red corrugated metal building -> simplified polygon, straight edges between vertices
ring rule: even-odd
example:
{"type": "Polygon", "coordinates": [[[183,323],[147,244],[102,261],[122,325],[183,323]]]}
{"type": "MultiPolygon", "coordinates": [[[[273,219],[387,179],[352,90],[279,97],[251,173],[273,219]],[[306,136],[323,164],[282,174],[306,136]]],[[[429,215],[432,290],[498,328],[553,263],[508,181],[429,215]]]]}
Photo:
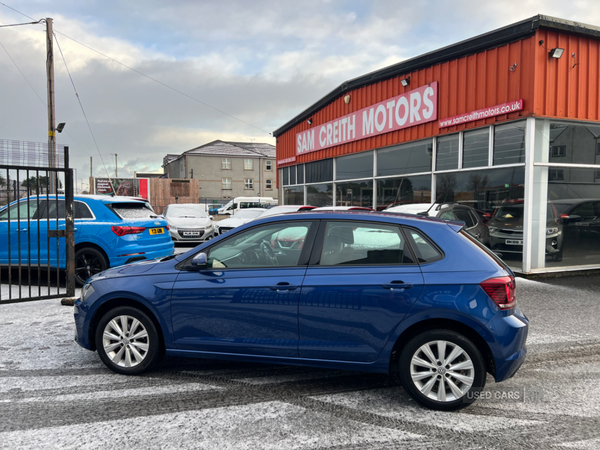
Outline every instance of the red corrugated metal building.
{"type": "Polygon", "coordinates": [[[600,267],[600,168],[600,28],[540,15],[347,81],[275,131],[279,173],[278,184],[284,204],[367,206],[378,209],[408,203],[461,202],[475,208],[480,216],[495,215],[490,225],[491,245],[515,269],[526,273],[600,267]],[[511,214],[512,223],[499,215],[510,207],[522,210],[520,221],[511,214]]]}

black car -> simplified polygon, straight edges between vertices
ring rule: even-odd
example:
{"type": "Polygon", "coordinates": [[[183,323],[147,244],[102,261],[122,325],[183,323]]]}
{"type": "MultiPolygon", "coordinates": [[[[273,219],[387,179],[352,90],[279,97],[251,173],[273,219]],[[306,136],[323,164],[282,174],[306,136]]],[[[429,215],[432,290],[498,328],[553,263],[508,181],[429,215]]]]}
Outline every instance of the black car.
{"type": "Polygon", "coordinates": [[[438,203],[434,204],[415,203],[395,206],[386,209],[385,212],[397,212],[430,216],[448,220],[455,220],[465,222],[465,231],[488,247],[490,247],[490,237],[488,228],[484,221],[483,217],[475,210],[469,206],[463,205],[459,203],[438,203]]]}

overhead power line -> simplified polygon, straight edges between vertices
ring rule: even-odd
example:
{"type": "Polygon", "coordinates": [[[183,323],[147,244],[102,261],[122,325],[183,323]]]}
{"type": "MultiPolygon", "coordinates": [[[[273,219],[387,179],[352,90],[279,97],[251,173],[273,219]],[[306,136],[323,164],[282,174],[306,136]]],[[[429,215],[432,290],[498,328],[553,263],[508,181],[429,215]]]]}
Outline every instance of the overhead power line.
{"type": "MultiPolygon", "coordinates": [[[[68,39],[124,67],[164,87],[201,104],[209,108],[235,120],[246,125],[256,129],[269,135],[273,134],[226,112],[215,107],[192,96],[152,77],[117,60],[65,34],[55,30],[55,32],[68,39]]],[[[34,19],[0,1],[0,4],[34,21],[34,19]]]]}

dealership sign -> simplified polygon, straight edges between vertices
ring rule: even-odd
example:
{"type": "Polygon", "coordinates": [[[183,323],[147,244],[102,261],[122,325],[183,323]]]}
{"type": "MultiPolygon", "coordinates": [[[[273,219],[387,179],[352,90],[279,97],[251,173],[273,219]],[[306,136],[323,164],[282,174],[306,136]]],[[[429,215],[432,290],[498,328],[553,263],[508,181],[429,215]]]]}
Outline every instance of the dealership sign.
{"type": "Polygon", "coordinates": [[[438,88],[438,82],[434,82],[378,103],[342,117],[296,134],[296,155],[299,155],[367,138],[402,129],[437,120],[438,88]]]}
{"type": "Polygon", "coordinates": [[[517,111],[523,110],[524,104],[523,98],[512,102],[505,103],[466,113],[456,116],[443,119],[439,121],[439,128],[443,128],[484,119],[517,111]]]}

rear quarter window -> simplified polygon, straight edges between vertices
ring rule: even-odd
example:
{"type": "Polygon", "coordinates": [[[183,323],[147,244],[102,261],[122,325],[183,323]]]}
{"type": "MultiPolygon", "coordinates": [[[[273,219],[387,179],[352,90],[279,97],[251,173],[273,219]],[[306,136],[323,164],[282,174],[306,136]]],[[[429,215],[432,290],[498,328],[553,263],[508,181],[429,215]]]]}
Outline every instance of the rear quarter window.
{"type": "Polygon", "coordinates": [[[405,231],[411,241],[411,245],[420,264],[431,263],[442,259],[444,256],[441,250],[424,234],[420,231],[410,228],[405,228],[405,231]]]}
{"type": "Polygon", "coordinates": [[[479,251],[484,253],[488,256],[502,268],[512,274],[512,272],[500,257],[488,248],[482,243],[463,230],[461,230],[458,234],[468,241],[474,247],[479,251]]]}

